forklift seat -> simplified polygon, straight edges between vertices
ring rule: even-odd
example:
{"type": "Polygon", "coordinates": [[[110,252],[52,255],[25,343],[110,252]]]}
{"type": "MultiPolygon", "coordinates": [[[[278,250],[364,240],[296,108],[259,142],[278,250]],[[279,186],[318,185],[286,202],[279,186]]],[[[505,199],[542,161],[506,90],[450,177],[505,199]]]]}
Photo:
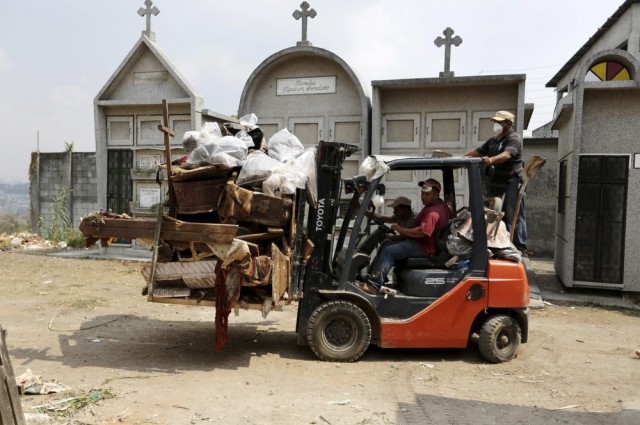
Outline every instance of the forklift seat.
{"type": "Polygon", "coordinates": [[[448,220],[444,226],[436,231],[435,238],[437,251],[435,255],[430,257],[411,257],[397,262],[396,267],[398,269],[408,268],[413,269],[438,268],[444,268],[446,263],[451,257],[447,248],[447,240],[451,232],[451,220],[448,220]]]}

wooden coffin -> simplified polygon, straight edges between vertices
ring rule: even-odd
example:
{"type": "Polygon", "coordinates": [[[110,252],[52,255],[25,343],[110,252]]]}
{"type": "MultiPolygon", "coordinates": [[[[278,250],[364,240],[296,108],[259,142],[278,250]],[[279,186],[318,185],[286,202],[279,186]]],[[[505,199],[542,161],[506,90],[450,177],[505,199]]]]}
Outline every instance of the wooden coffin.
{"type": "Polygon", "coordinates": [[[191,214],[212,212],[217,210],[218,202],[227,180],[225,177],[215,179],[192,181],[174,181],[173,184],[176,202],[177,212],[183,214],[191,214]]]}

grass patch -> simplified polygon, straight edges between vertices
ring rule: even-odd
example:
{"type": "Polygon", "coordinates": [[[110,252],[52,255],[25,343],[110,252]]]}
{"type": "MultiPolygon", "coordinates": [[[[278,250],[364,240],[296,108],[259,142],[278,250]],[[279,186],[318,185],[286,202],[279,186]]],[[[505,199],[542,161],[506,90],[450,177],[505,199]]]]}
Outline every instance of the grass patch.
{"type": "Polygon", "coordinates": [[[34,409],[39,412],[58,417],[69,416],[73,415],[81,410],[96,404],[100,401],[116,397],[109,389],[103,389],[99,388],[90,390],[88,393],[68,392],[61,393],[62,395],[66,395],[67,397],[46,405],[35,406],[34,409]]]}

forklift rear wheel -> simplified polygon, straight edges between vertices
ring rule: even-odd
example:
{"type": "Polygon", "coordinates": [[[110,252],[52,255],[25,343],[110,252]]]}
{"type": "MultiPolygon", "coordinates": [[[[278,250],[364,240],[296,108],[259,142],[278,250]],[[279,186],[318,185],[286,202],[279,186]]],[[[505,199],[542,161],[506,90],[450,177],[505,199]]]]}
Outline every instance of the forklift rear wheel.
{"type": "Polygon", "coordinates": [[[478,347],[481,354],[486,360],[495,363],[505,362],[511,360],[516,356],[521,340],[521,330],[517,321],[512,317],[505,315],[498,315],[492,317],[485,321],[480,330],[479,334],[478,347]]]}
{"type": "Polygon", "coordinates": [[[362,356],[367,349],[371,340],[371,325],[367,316],[361,308],[351,302],[334,300],[322,304],[316,308],[309,318],[307,329],[307,340],[310,347],[317,357],[324,361],[353,362],[362,356]]]}

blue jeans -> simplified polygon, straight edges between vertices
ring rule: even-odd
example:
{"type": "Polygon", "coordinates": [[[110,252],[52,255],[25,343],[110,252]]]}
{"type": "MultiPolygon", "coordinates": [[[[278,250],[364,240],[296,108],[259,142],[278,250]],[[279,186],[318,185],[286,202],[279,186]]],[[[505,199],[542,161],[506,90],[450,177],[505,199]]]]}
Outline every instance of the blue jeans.
{"type": "MultiPolygon", "coordinates": [[[[505,212],[504,220],[508,231],[510,231],[519,193],[520,178],[516,176],[509,179],[507,182],[503,209],[505,212]]],[[[526,249],[527,237],[527,230],[525,212],[525,194],[523,194],[514,232],[513,243],[518,249],[526,249]]]]}
{"type": "Polygon", "coordinates": [[[388,243],[383,246],[378,255],[377,259],[371,269],[371,283],[377,286],[382,286],[387,280],[387,275],[397,261],[409,258],[424,257],[420,244],[416,239],[409,239],[401,241],[388,243]]]}

